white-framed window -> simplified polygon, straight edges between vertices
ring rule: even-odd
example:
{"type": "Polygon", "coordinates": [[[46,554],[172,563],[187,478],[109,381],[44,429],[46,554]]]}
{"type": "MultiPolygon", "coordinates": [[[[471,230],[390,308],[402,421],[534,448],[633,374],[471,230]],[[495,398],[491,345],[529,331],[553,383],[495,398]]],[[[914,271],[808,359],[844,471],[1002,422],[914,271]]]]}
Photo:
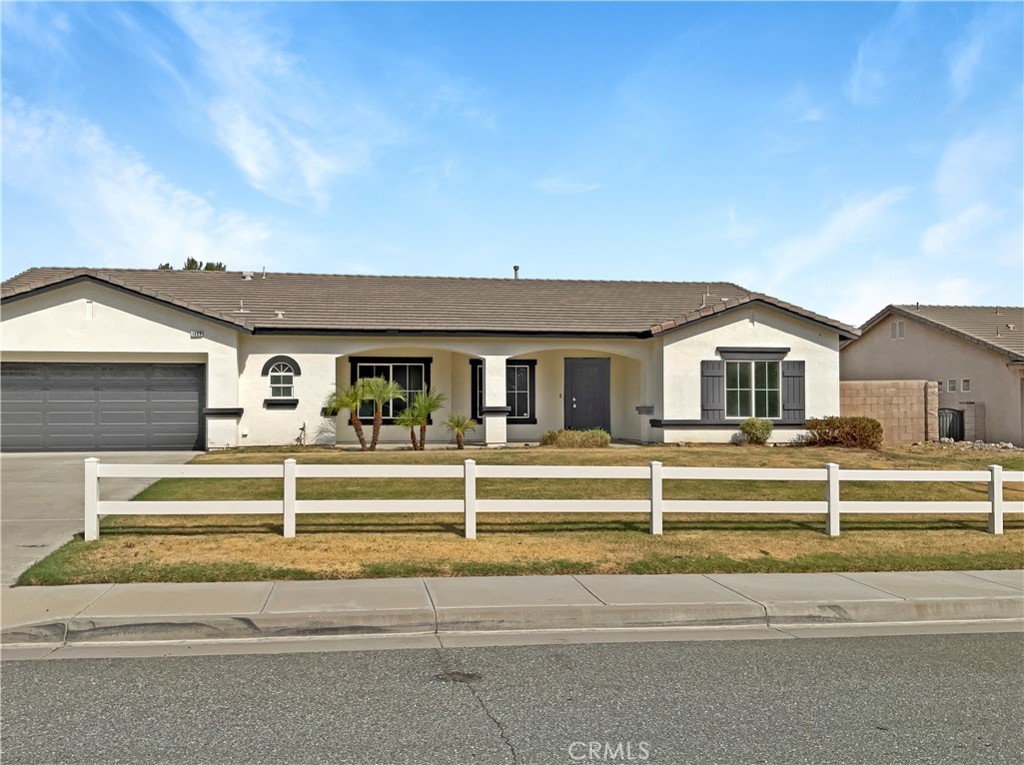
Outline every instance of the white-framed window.
{"type": "Polygon", "coordinates": [[[293,367],[289,362],[284,361],[280,361],[271,365],[269,373],[271,399],[289,399],[294,398],[294,379],[295,371],[293,367]]]}
{"type": "MultiPolygon", "coordinates": [[[[536,361],[515,359],[506,361],[506,405],[510,410],[508,416],[508,422],[523,424],[536,422],[535,403],[536,361]]],[[[478,360],[471,360],[472,374],[472,397],[471,416],[479,421],[484,404],[484,389],[483,364],[478,360]]]]}
{"type": "MultiPolygon", "coordinates": [[[[404,400],[396,398],[389,401],[382,407],[382,416],[385,421],[391,420],[403,411],[416,395],[429,387],[429,379],[430,359],[413,359],[409,358],[379,359],[351,360],[354,370],[353,381],[379,377],[397,383],[404,393],[404,400]]],[[[372,418],[374,413],[374,402],[366,401],[360,406],[359,413],[360,418],[372,418]]]]}
{"type": "Polygon", "coordinates": [[[957,379],[947,379],[947,392],[952,393],[957,392],[957,379]]]}
{"type": "Polygon", "coordinates": [[[890,323],[890,340],[900,340],[905,338],[905,324],[904,320],[895,320],[890,323]]]}
{"type": "Polygon", "coordinates": [[[755,417],[771,419],[778,419],[781,413],[780,361],[726,361],[726,418],[742,418],[755,417]]]}
{"type": "Polygon", "coordinates": [[[961,386],[960,388],[961,392],[971,392],[971,382],[970,378],[962,378],[961,381],[961,386]]]}

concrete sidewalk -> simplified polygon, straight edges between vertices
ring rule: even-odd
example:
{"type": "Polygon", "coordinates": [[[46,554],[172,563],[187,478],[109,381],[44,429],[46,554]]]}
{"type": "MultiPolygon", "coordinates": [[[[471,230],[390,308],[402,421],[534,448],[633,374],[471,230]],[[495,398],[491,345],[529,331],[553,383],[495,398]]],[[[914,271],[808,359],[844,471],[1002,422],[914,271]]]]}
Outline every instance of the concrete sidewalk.
{"type": "Polygon", "coordinates": [[[785,574],[669,575],[604,575],[172,584],[133,584],[6,588],[0,592],[3,644],[64,644],[127,641],[201,640],[317,636],[455,633],[522,630],[621,629],[686,627],[836,625],[1024,619],[1024,570],[1003,571],[785,574]]]}

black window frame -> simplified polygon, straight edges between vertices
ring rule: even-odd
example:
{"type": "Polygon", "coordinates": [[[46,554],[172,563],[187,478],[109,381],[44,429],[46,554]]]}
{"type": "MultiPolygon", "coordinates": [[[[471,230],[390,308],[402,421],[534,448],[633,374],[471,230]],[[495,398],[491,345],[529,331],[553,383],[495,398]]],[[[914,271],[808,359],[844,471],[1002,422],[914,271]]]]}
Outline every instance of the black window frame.
{"type": "MultiPolygon", "coordinates": [[[[508,359],[506,363],[506,406],[510,407],[510,412],[507,416],[507,424],[522,425],[537,424],[536,399],[536,371],[537,361],[533,359],[508,359]],[[507,379],[509,367],[526,367],[528,371],[528,405],[529,417],[516,417],[511,414],[514,409],[514,401],[510,404],[507,379]]],[[[470,404],[471,418],[480,423],[481,417],[479,401],[482,393],[481,378],[483,366],[483,359],[470,359],[471,375],[471,400],[470,404]]]]}
{"type": "MultiPolygon", "coordinates": [[[[358,370],[360,365],[372,365],[419,364],[423,366],[423,390],[428,390],[431,386],[431,375],[432,357],[407,357],[403,356],[387,357],[354,357],[349,357],[350,369],[350,384],[355,385],[358,379],[358,370]]],[[[382,425],[394,425],[394,417],[382,417],[382,425]]],[[[433,424],[433,420],[429,417],[428,424],[433,424]]],[[[360,419],[367,419],[364,415],[360,414],[360,419]]]]}

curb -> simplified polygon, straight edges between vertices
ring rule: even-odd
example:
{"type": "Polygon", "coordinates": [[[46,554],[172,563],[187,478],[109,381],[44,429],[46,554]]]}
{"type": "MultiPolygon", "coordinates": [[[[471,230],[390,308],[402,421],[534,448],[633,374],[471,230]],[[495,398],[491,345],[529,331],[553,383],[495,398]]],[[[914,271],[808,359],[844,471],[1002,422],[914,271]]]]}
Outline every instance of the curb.
{"type": "Polygon", "coordinates": [[[1024,598],[1010,597],[883,601],[804,602],[605,606],[539,606],[376,610],[222,616],[139,617],[135,616],[77,617],[9,627],[0,634],[0,644],[82,644],[106,642],[216,640],[256,638],[317,637],[549,630],[677,628],[682,627],[777,627],[811,625],[869,625],[916,622],[967,622],[1019,620],[1024,627],[1024,598]]]}

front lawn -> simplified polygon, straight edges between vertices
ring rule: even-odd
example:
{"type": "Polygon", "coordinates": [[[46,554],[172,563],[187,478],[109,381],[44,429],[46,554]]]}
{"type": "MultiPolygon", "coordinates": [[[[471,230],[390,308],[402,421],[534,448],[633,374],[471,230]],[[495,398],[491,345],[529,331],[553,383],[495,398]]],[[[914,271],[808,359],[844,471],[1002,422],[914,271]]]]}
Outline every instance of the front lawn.
{"type": "MultiPolygon", "coordinates": [[[[714,515],[666,515],[664,537],[649,535],[646,515],[479,515],[477,540],[462,539],[462,515],[299,515],[297,539],[283,539],[280,516],[124,516],[104,519],[99,542],[73,541],[24,573],[18,584],[58,584],[100,582],[242,580],[573,573],[673,573],[1024,568],[1024,515],[1007,515],[1003,537],[985,534],[986,516],[844,516],[839,539],[823,535],[824,516],[714,515]]],[[[704,445],[590,450],[526,449],[360,453],[321,448],[236,450],[200,455],[195,463],[278,463],[290,456],[304,463],[379,463],[454,464],[470,456],[481,464],[644,465],[655,459],[672,466],[818,467],[831,460],[847,468],[977,470],[997,462],[1009,470],[1024,470],[1022,453],[965,451],[928,445],[872,452],[807,448],[767,448],[704,445]]],[[[461,480],[360,479],[356,480],[302,479],[298,485],[298,498],[460,498],[461,480]]],[[[519,480],[479,479],[479,498],[646,498],[646,481],[519,480]]],[[[250,479],[164,479],[138,495],[143,500],[281,499],[281,481],[250,479]]],[[[818,483],[665,481],[665,499],[822,499],[823,486],[818,483]]],[[[984,485],[915,483],[843,484],[844,499],[985,500],[984,485]]],[[[1006,499],[1024,500],[1024,486],[1007,484],[1006,499]]]]}

